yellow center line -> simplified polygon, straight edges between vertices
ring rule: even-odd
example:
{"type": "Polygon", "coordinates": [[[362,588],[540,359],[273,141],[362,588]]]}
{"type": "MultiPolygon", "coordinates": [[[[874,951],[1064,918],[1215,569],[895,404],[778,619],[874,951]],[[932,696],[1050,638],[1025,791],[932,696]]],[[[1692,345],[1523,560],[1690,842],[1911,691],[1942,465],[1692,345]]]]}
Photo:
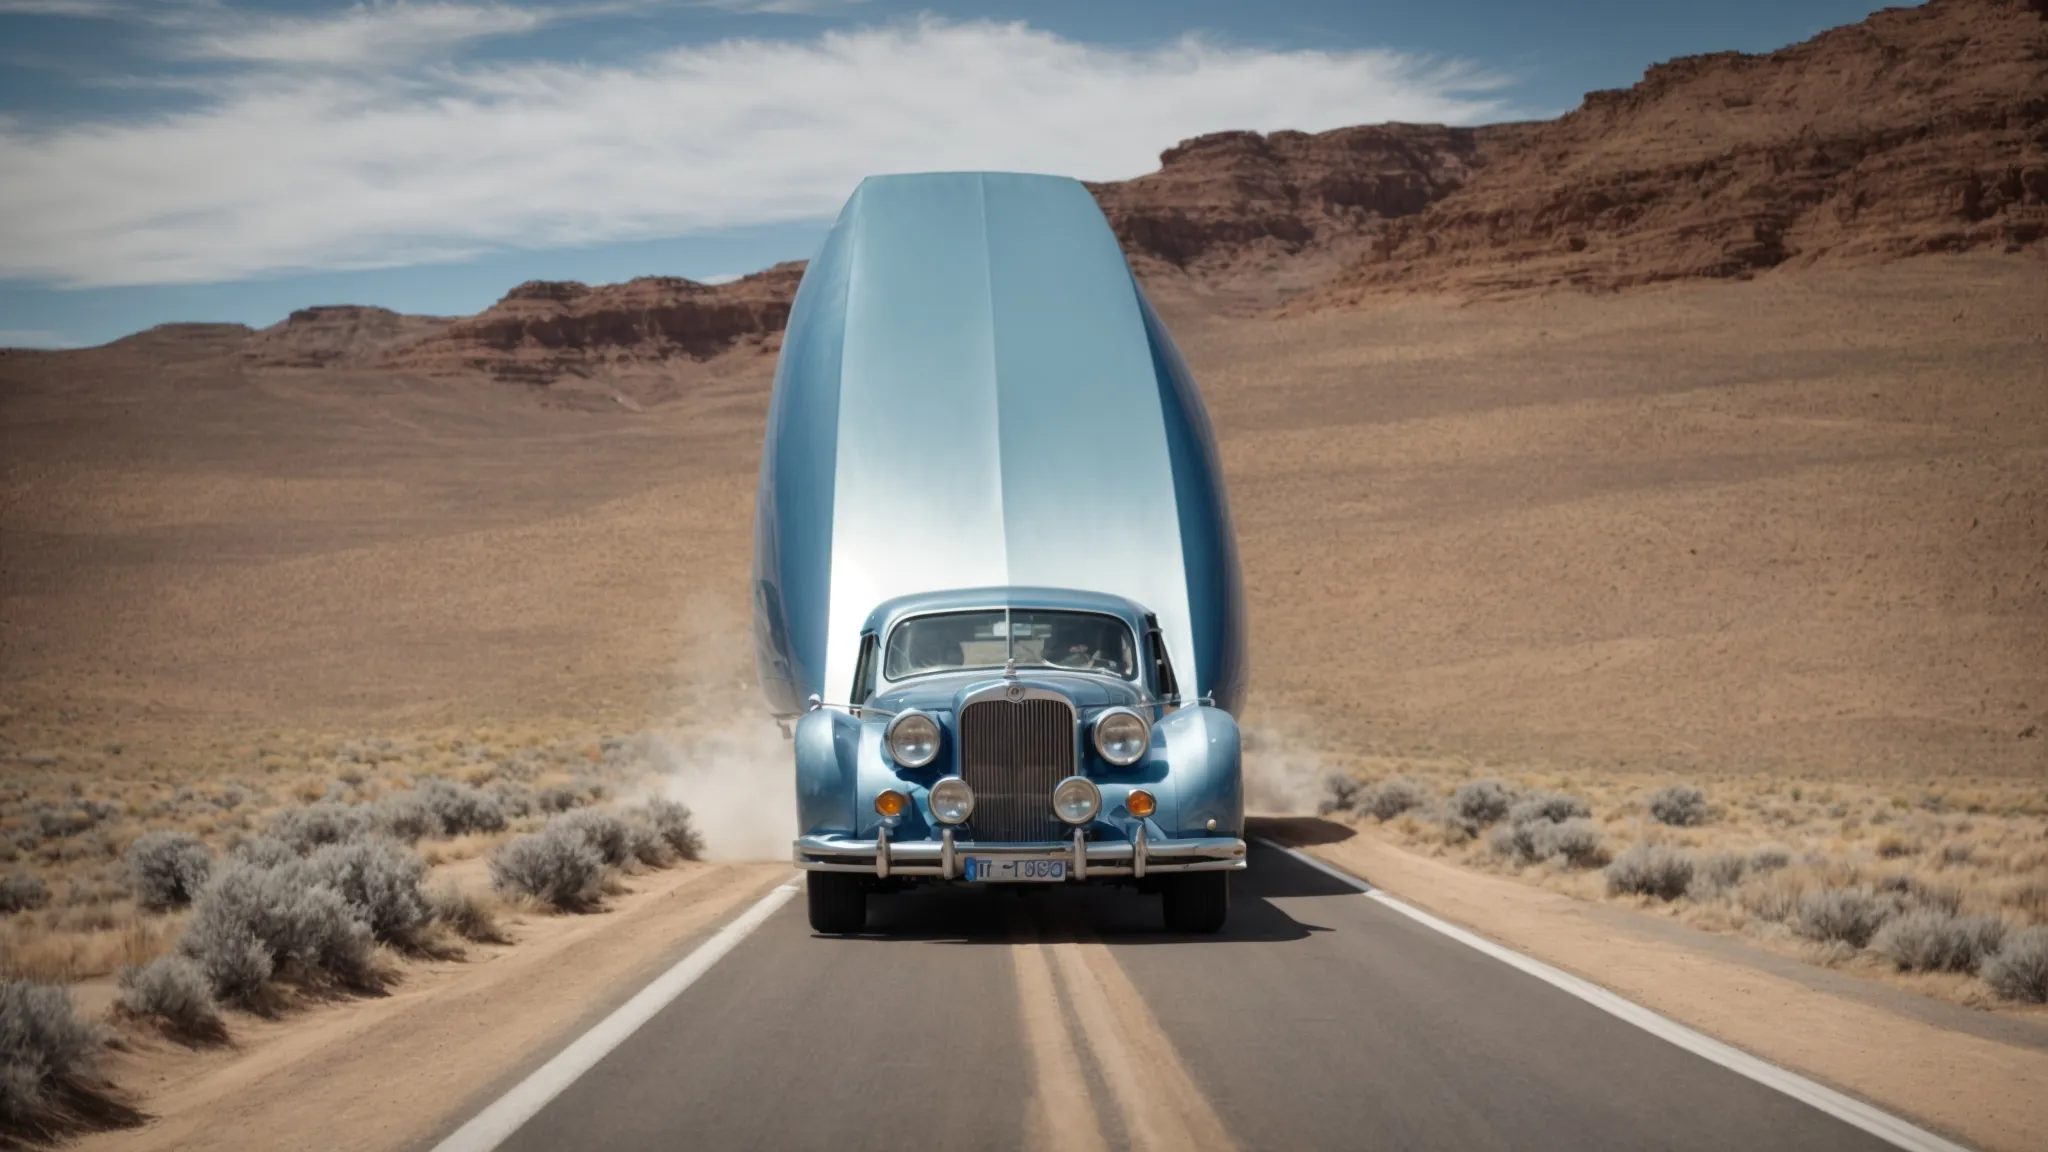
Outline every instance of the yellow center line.
{"type": "Polygon", "coordinates": [[[1086,1040],[1119,1107],[1134,1150],[1181,1149],[1228,1152],[1236,1148],[1222,1122],[1196,1084],[1143,998],[1106,946],[1093,941],[1050,945],[1086,1040]]]}
{"type": "Polygon", "coordinates": [[[1027,1147],[1065,1152],[1107,1152],[1108,1146],[1093,1106],[1074,1043],[1062,1019],[1053,973],[1046,956],[1046,947],[1037,942],[1037,931],[1021,911],[1012,924],[1025,939],[1011,950],[1026,1042],[1034,1068],[1033,1099],[1028,1115],[1027,1147]]]}

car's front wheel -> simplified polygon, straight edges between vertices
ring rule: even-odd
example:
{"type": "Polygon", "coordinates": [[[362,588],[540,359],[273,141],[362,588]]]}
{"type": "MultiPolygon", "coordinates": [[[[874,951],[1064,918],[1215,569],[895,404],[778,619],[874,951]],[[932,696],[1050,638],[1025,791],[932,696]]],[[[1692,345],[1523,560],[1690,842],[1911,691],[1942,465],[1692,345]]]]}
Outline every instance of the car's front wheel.
{"type": "Polygon", "coordinates": [[[810,872],[806,878],[809,921],[814,931],[823,934],[850,934],[860,932],[866,925],[866,894],[861,877],[850,873],[810,872]]]}
{"type": "Polygon", "coordinates": [[[1210,934],[1219,931],[1227,920],[1229,907],[1229,873],[1225,871],[1184,873],[1166,877],[1162,893],[1165,924],[1168,932],[1210,934]]]}

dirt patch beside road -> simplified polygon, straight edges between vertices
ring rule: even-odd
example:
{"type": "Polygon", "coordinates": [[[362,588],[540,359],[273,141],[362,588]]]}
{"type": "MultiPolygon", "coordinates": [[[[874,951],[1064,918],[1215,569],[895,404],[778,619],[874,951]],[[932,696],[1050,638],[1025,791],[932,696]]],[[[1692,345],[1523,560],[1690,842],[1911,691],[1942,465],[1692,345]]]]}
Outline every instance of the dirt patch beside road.
{"type": "Polygon", "coordinates": [[[423,966],[381,1002],[342,1002],[305,1015],[237,1030],[237,1046],[229,1051],[197,1056],[166,1044],[121,1055],[111,1068],[117,1080],[136,1089],[154,1120],[143,1129],[95,1136],[76,1145],[84,1150],[229,1149],[293,1146],[314,1132],[325,1150],[409,1147],[433,1137],[571,1034],[630,994],[712,924],[788,875],[782,864],[702,864],[637,877],[608,913],[588,916],[530,916],[515,928],[519,946],[467,962],[423,966]]]}

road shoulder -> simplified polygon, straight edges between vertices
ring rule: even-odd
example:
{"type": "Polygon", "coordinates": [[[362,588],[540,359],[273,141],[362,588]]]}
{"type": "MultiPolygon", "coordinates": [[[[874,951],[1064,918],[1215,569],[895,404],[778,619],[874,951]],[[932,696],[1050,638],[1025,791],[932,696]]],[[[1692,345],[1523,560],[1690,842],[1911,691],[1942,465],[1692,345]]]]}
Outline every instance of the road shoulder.
{"type": "Polygon", "coordinates": [[[322,1148],[336,1151],[424,1146],[546,1058],[563,1043],[622,1001],[723,919],[789,875],[786,864],[701,864],[639,876],[605,913],[574,917],[530,916],[517,930],[518,946],[472,960],[415,966],[390,996],[341,1002],[239,1030],[234,1048],[197,1055],[149,1043],[122,1055],[117,1075],[138,1088],[153,1121],[139,1130],[101,1134],[79,1142],[79,1149],[131,1152],[294,1146],[316,1131],[322,1148]]]}
{"type": "Polygon", "coordinates": [[[2048,1125],[2048,1048],[2035,1041],[2032,1021],[2007,1021],[1988,1027],[1943,1027],[1928,1010],[1911,1012],[1771,971],[1771,958],[1738,956],[1725,942],[1692,942],[1693,930],[1414,855],[1363,832],[1342,840],[1313,844],[1314,836],[1291,836],[1289,824],[1275,821],[1268,834],[1447,920],[1614,991],[1644,1006],[1763,1058],[1983,1148],[2019,1152],[2035,1148],[2048,1125]]]}

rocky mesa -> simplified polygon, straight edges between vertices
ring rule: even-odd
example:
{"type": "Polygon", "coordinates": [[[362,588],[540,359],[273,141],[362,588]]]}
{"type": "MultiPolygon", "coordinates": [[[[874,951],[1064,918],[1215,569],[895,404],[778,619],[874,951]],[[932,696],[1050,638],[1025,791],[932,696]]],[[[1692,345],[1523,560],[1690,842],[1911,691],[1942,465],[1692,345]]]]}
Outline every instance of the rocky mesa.
{"type": "MultiPolygon", "coordinates": [[[[1557,289],[1610,290],[1674,279],[1748,276],[1774,267],[1876,261],[1977,249],[2038,255],[2048,251],[2048,0],[1932,0],[1920,8],[1890,9],[1771,54],[1716,53],[1657,64],[1631,89],[1589,93],[1580,108],[1554,121],[1459,127],[1386,123],[1320,132],[1218,132],[1167,149],[1156,173],[1089,186],[1142,278],[1306,309],[1353,306],[1377,294],[1423,290],[1477,298],[1557,289]]],[[[240,354],[257,367],[368,367],[432,375],[473,374],[534,384],[709,359],[741,344],[774,350],[804,265],[792,261],[719,286],[657,275],[599,288],[572,282],[527,282],[477,316],[449,320],[352,307],[311,308],[246,339],[240,354]]]]}
{"type": "Polygon", "coordinates": [[[1476,176],[1416,213],[1391,220],[1368,255],[1300,303],[1309,307],[1347,304],[1375,290],[1421,288],[1484,296],[1563,287],[1611,289],[1680,278],[1745,276],[1777,266],[1878,261],[1975,249],[2041,254],[2048,236],[2048,0],[1932,0],[1919,8],[1889,9],[1768,55],[1727,53],[1681,58],[1651,68],[1632,89],[1590,93],[1580,108],[1555,121],[1531,125],[1476,176]]]}

